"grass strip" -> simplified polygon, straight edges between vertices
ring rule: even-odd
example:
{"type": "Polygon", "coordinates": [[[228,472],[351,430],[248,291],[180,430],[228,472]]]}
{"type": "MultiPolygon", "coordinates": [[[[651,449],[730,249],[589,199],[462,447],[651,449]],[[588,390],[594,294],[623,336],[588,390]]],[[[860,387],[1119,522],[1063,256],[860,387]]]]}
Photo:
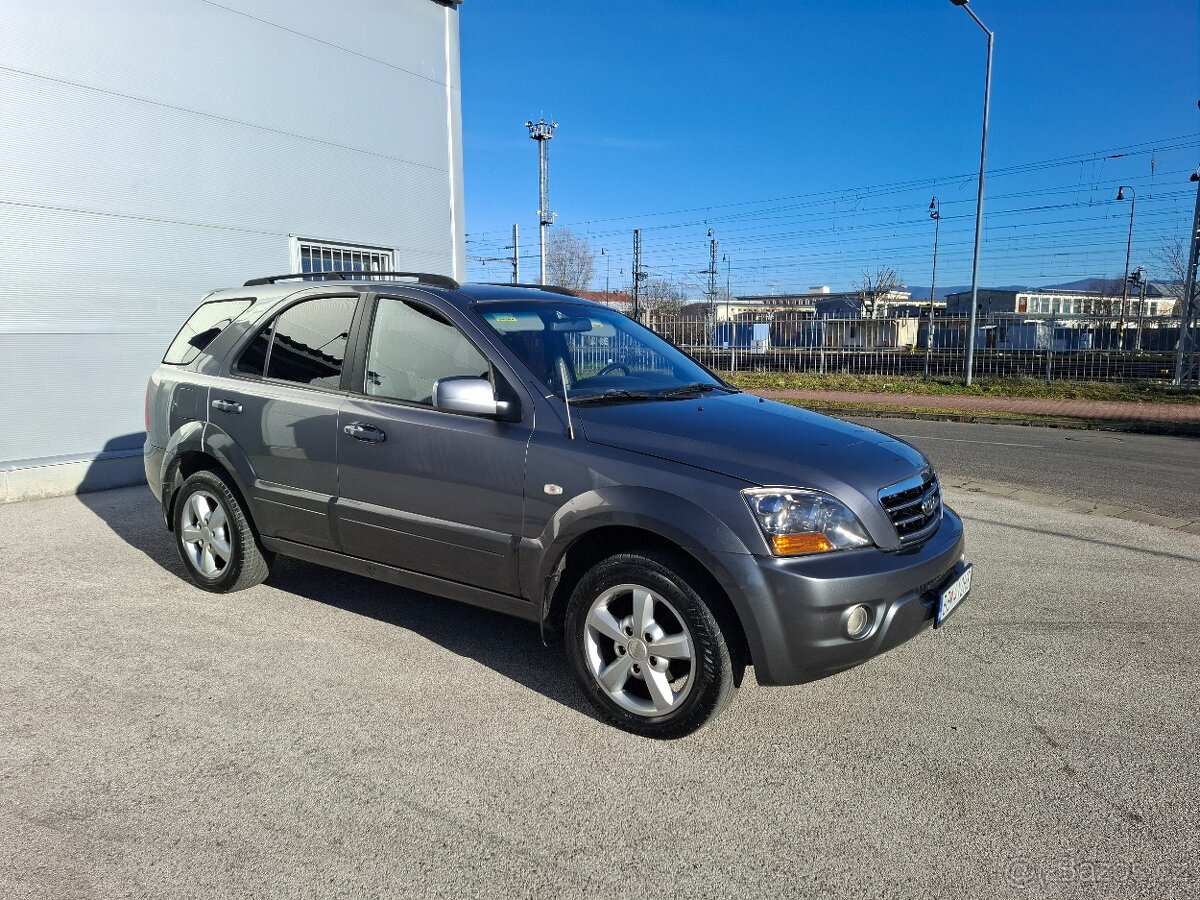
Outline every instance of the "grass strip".
{"type": "Polygon", "coordinates": [[[946,377],[878,376],[789,372],[778,373],[738,372],[725,376],[731,383],[748,390],[774,389],[785,390],[868,392],[930,396],[973,396],[1186,404],[1200,404],[1200,389],[1178,387],[1157,382],[1111,383],[1101,382],[1047,382],[1036,379],[981,379],[967,387],[961,380],[946,377]]]}

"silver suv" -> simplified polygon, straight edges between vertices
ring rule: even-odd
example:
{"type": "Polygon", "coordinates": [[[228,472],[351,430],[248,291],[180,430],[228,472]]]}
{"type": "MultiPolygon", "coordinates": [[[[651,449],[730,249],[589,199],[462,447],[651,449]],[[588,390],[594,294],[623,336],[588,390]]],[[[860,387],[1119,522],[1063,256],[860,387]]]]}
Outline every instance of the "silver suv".
{"type": "Polygon", "coordinates": [[[944,505],[929,462],[909,444],[877,432],[742,393],[646,328],[609,308],[551,288],[465,284],[435,275],[326,273],[261,279],[209,295],[174,339],[147,387],[146,472],[189,579],[208,592],[238,591],[263,582],[277,553],[523,617],[564,640],[578,684],[606,719],[637,734],[670,738],[692,732],[727,705],[750,664],[762,685],[798,684],[848,669],[943,622],[971,587],[961,520],[944,505]]]}

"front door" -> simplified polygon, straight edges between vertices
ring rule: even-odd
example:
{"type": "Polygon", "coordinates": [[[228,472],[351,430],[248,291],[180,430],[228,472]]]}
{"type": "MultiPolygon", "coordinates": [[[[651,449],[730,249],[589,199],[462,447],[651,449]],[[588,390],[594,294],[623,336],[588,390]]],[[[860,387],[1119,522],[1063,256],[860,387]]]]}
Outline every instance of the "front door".
{"type": "Polygon", "coordinates": [[[518,594],[516,543],[521,527],[524,461],[531,428],[524,422],[507,422],[434,410],[431,399],[437,379],[455,376],[495,377],[488,359],[445,312],[416,299],[378,298],[369,334],[363,376],[341,409],[339,420],[337,527],[343,552],[413,571],[514,595],[518,594]]]}

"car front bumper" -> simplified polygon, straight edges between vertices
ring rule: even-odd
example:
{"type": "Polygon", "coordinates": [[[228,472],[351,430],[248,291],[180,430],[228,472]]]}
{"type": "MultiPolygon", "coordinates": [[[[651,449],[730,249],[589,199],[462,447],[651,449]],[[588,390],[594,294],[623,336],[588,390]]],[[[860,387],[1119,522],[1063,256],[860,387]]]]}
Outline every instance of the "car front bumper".
{"type": "Polygon", "coordinates": [[[741,607],[754,621],[745,624],[757,681],[767,685],[789,685],[815,680],[856,666],[907,641],[934,623],[940,592],[966,569],[962,520],[947,507],[940,528],[919,546],[889,553],[872,548],[799,558],[745,557],[756,571],[737,578],[742,590],[741,607]],[[871,625],[862,637],[853,640],[846,635],[845,624],[849,610],[862,603],[871,609],[871,625]]]}

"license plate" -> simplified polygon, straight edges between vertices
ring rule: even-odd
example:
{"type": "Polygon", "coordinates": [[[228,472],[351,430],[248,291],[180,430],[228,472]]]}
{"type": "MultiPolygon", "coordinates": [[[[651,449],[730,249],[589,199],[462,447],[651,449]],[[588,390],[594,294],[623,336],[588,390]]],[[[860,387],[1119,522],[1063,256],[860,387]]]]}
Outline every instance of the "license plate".
{"type": "Polygon", "coordinates": [[[958,578],[941,592],[938,604],[934,627],[940,627],[945,620],[969,593],[972,577],[973,568],[969,565],[958,578]]]}

